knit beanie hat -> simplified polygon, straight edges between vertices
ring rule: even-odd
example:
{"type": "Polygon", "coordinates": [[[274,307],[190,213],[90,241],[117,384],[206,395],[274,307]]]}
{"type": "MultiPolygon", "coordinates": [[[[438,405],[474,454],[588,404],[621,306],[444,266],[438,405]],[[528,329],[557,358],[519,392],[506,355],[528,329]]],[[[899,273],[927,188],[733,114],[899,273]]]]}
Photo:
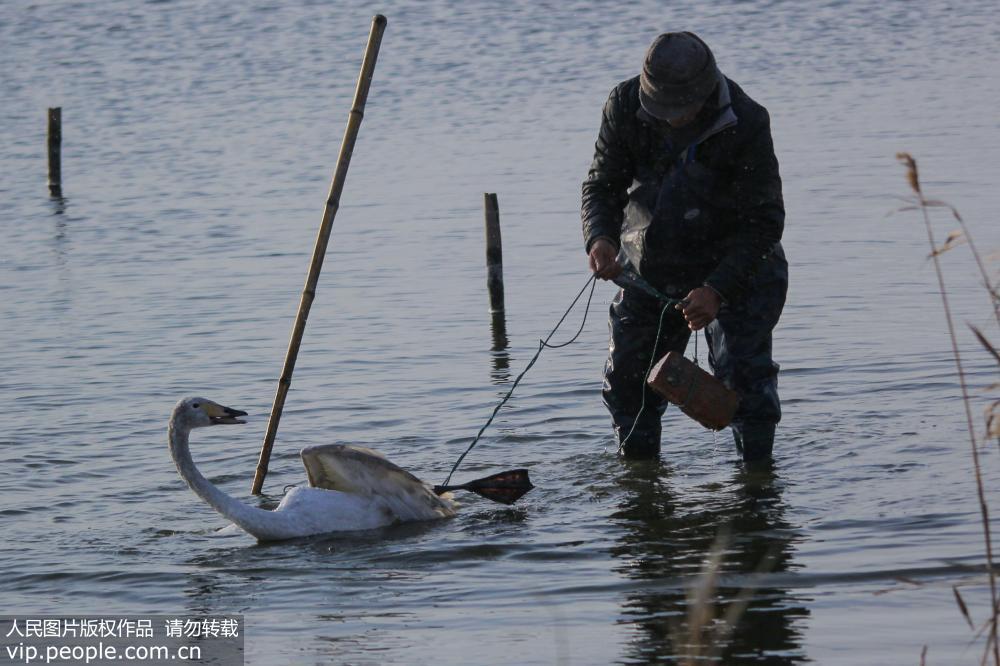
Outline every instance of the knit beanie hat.
{"type": "Polygon", "coordinates": [[[682,117],[698,109],[717,86],[722,77],[711,50],[701,39],[690,31],[659,34],[647,51],[640,79],[640,102],[643,109],[652,116],[664,120],[670,120],[682,117]]]}

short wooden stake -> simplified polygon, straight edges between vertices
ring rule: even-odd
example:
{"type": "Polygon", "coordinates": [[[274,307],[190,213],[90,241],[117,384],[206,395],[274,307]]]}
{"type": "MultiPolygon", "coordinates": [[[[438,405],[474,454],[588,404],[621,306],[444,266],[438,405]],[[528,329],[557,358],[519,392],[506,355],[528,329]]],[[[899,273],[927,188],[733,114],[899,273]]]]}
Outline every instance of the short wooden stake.
{"type": "Polygon", "coordinates": [[[493,193],[484,193],[484,200],[486,243],[487,281],[490,301],[490,312],[495,313],[504,312],[504,292],[502,262],[502,248],[497,195],[493,193]]]}
{"type": "Polygon", "coordinates": [[[48,184],[51,197],[62,197],[61,182],[61,142],[62,138],[61,125],[61,107],[48,108],[48,184]]]}

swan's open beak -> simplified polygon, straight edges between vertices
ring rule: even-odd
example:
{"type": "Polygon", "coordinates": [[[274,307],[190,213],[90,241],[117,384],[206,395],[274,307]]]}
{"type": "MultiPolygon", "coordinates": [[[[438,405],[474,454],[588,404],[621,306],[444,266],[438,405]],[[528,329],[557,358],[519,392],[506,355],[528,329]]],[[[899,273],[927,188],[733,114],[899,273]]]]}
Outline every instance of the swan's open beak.
{"type": "Polygon", "coordinates": [[[206,405],[209,416],[213,424],[243,424],[247,422],[236,417],[247,416],[247,412],[237,410],[219,405],[206,405]]]}

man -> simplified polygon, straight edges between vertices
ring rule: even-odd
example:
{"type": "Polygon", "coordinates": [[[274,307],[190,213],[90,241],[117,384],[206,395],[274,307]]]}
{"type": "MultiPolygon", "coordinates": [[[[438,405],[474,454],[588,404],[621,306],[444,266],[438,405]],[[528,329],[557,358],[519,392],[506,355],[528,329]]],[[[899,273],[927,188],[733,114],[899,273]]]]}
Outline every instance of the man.
{"type": "Polygon", "coordinates": [[[641,74],[616,86],[605,103],[595,156],[582,192],[583,235],[591,269],[601,279],[615,279],[629,263],[649,284],[668,296],[685,300],[663,317],[658,345],[656,340],[663,304],[639,289],[624,287],[610,308],[610,353],[606,364],[603,396],[625,456],[639,458],[657,457],[660,450],[661,418],[667,404],[645,386],[644,381],[655,343],[657,358],[672,350],[683,352],[692,332],[704,329],[709,345],[709,362],[717,378],[742,395],[732,426],[736,445],[745,461],[770,460],[776,424],[781,416],[777,387],[778,366],[771,359],[771,334],[783,308],[787,286],[787,265],[780,243],[784,222],[781,182],[766,109],[748,97],[738,85],[721,74],[709,46],[691,32],[660,34],[648,49],[641,74]]]}

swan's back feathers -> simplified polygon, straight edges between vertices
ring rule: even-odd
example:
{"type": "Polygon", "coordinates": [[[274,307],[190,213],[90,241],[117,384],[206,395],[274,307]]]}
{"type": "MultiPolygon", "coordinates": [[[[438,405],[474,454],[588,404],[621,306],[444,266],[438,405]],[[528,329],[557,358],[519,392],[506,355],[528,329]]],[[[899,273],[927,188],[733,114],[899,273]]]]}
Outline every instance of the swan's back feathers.
{"type": "Polygon", "coordinates": [[[329,490],[334,490],[378,501],[399,520],[422,520],[453,516],[456,512],[453,503],[449,500],[438,496],[420,479],[389,461],[380,453],[366,448],[347,445],[323,445],[304,448],[300,453],[311,487],[329,490]]]}

